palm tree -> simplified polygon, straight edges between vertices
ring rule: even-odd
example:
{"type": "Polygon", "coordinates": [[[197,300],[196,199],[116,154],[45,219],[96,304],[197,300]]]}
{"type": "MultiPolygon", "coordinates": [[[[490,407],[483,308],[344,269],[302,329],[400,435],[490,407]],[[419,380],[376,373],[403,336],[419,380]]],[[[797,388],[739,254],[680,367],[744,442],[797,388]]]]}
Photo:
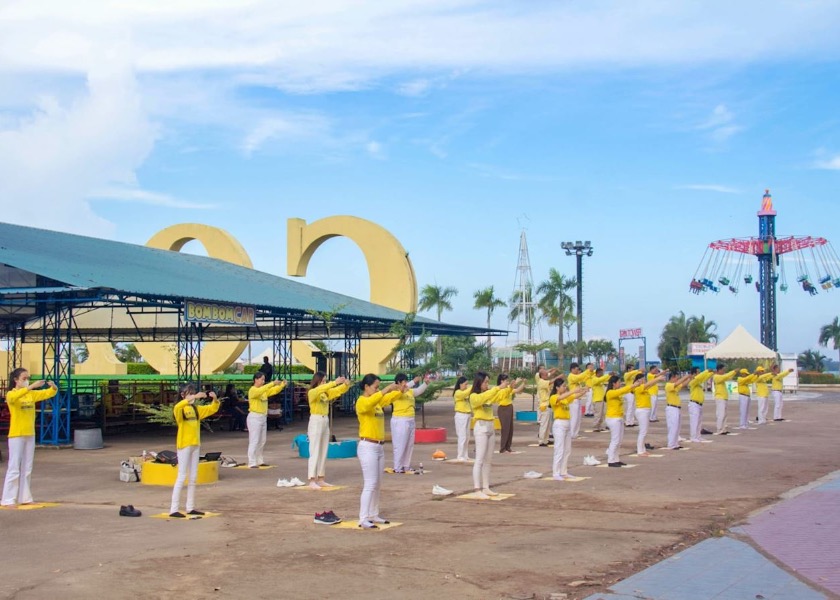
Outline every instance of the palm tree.
{"type": "Polygon", "coordinates": [[[824,362],[826,357],[818,351],[809,349],[800,354],[797,360],[803,370],[808,371],[823,372],[825,367],[824,362]]]}
{"type": "Polygon", "coordinates": [[[663,329],[657,351],[660,358],[665,362],[675,364],[680,357],[685,356],[688,350],[688,344],[694,342],[708,342],[717,340],[717,336],[714,330],[718,327],[713,320],[706,321],[705,316],[698,317],[694,316],[686,317],[684,312],[680,311],[678,315],[673,315],[663,329]]]}
{"type": "MultiPolygon", "coordinates": [[[[435,309],[437,314],[437,319],[440,323],[443,310],[452,311],[451,299],[458,295],[458,290],[453,287],[445,287],[427,284],[421,291],[418,306],[419,310],[424,311],[435,309]]],[[[437,351],[439,355],[441,351],[441,343],[440,336],[438,336],[437,343],[437,351]]]]}
{"type": "Polygon", "coordinates": [[[605,359],[609,359],[609,357],[616,354],[616,350],[612,341],[604,339],[596,339],[588,341],[588,354],[593,356],[596,362],[599,363],[605,359]]]}
{"type": "Polygon", "coordinates": [[[536,294],[539,298],[538,305],[549,323],[558,326],[558,358],[561,363],[564,357],[563,338],[563,328],[566,314],[571,312],[574,306],[574,302],[567,292],[578,286],[575,278],[568,279],[555,269],[551,267],[548,279],[540,283],[536,289],[536,294]]]}
{"type": "MultiPolygon", "coordinates": [[[[487,329],[489,330],[491,326],[491,318],[495,309],[507,306],[505,302],[499,298],[495,296],[493,285],[488,287],[474,292],[474,309],[478,310],[483,309],[487,309],[487,329]]],[[[491,337],[488,330],[487,341],[487,346],[488,354],[491,354],[491,337]]]]}
{"type": "Polygon", "coordinates": [[[832,322],[821,327],[818,343],[822,346],[827,347],[829,342],[833,342],[833,347],[840,355],[840,317],[835,317],[832,322]]]}
{"type": "Polygon", "coordinates": [[[533,331],[536,325],[540,321],[539,317],[530,305],[533,301],[533,293],[530,286],[522,290],[517,290],[513,292],[509,301],[510,310],[508,315],[508,319],[511,323],[518,320],[522,316],[524,317],[528,331],[528,339],[533,340],[533,331]],[[521,315],[524,310],[525,314],[521,315]]]}

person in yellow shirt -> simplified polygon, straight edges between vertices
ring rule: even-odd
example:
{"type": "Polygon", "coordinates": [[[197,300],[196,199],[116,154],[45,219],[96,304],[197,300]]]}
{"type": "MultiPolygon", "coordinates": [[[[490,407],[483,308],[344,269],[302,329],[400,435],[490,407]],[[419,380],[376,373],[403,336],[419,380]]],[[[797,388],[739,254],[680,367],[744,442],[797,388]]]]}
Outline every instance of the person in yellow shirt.
{"type": "Polygon", "coordinates": [[[620,467],[626,465],[619,460],[619,449],[623,439],[625,423],[625,409],[624,404],[627,394],[633,394],[634,389],[639,386],[641,382],[629,383],[619,388],[623,378],[613,374],[608,381],[606,396],[606,424],[610,431],[610,442],[607,452],[608,466],[613,467],[620,467]]]}
{"type": "Polygon", "coordinates": [[[490,489],[490,473],[495,442],[495,435],[493,405],[498,403],[500,399],[500,392],[509,387],[510,379],[503,380],[497,387],[489,388],[488,375],[483,372],[477,372],[474,378],[470,396],[470,402],[474,413],[475,421],[474,431],[476,450],[473,472],[473,481],[476,495],[480,499],[487,499],[498,494],[490,489]]]}
{"type": "Polygon", "coordinates": [[[249,413],[246,421],[249,435],[248,452],[248,467],[255,468],[266,465],[263,456],[263,451],[266,440],[267,422],[268,398],[281,392],[286,386],[286,381],[278,381],[266,382],[265,373],[258,371],[253,376],[253,384],[248,393],[249,405],[249,413]]]}
{"type": "Polygon", "coordinates": [[[783,421],[782,413],[783,403],[783,379],[793,372],[791,368],[780,373],[780,368],[778,364],[774,364],[771,368],[771,372],[773,375],[771,382],[771,390],[774,402],[774,421],[783,421]]]}
{"type": "Polygon", "coordinates": [[[186,516],[202,516],[206,513],[195,509],[195,492],[200,452],[200,421],[216,413],[220,407],[220,403],[214,391],[208,393],[203,392],[195,393],[195,388],[189,383],[180,388],[181,399],[173,408],[173,413],[178,429],[176,442],[178,474],[173,488],[169,516],[175,518],[186,518],[186,516]],[[179,511],[181,493],[185,480],[187,481],[186,515],[179,511]],[[196,400],[209,397],[213,399],[211,404],[203,406],[195,405],[196,400]]]}
{"type": "Polygon", "coordinates": [[[471,385],[466,377],[460,376],[457,380],[453,391],[455,428],[457,439],[457,457],[452,462],[462,463],[469,461],[468,450],[470,434],[470,423],[472,414],[472,410],[469,401],[469,396],[471,392],[471,385]]]}
{"type": "Polygon", "coordinates": [[[740,376],[737,380],[739,399],[740,416],[739,429],[745,430],[749,428],[748,424],[749,416],[749,408],[751,397],[751,391],[750,386],[757,380],[757,375],[751,373],[746,369],[740,369],[740,376]]]}
{"type": "Polygon", "coordinates": [[[593,401],[593,411],[597,411],[596,420],[593,427],[593,432],[598,432],[605,431],[604,426],[604,422],[606,411],[605,397],[606,393],[605,385],[609,380],[611,376],[604,373],[602,367],[595,370],[595,376],[591,378],[587,381],[587,385],[591,388],[593,401]]]}
{"type": "MultiPolygon", "coordinates": [[[[624,418],[624,423],[625,427],[633,427],[637,426],[635,412],[635,397],[633,393],[629,393],[625,395],[624,401],[624,409],[625,413],[624,418]]],[[[642,372],[640,369],[628,369],[623,376],[624,386],[631,385],[635,380],[637,375],[642,372]]]]}
{"type": "MultiPolygon", "coordinates": [[[[500,441],[500,454],[511,452],[514,423],[514,415],[513,400],[516,394],[521,393],[525,387],[523,379],[517,379],[511,385],[500,392],[497,415],[501,424],[500,441]]],[[[503,373],[498,376],[497,385],[510,378],[508,375],[503,373]]]]}
{"type": "Polygon", "coordinates": [[[679,443],[679,434],[681,423],[681,401],[679,393],[692,377],[688,374],[681,377],[676,373],[671,372],[668,377],[668,381],[665,385],[666,403],[665,413],[666,417],[667,442],[666,447],[672,450],[677,450],[682,448],[679,443]]]}
{"type": "MultiPolygon", "coordinates": [[[[582,371],[578,363],[571,363],[570,368],[570,373],[567,379],[569,391],[575,391],[583,387],[585,392],[588,391],[586,384],[589,379],[594,376],[594,369],[588,368],[582,371]]],[[[570,423],[572,440],[579,438],[581,415],[580,396],[575,396],[571,401],[569,406],[571,417],[570,423]]],[[[587,367],[592,367],[591,362],[587,367]]]]}
{"type": "Polygon", "coordinates": [[[0,506],[13,506],[17,504],[29,504],[33,502],[30,486],[34,460],[35,446],[35,404],[56,396],[57,388],[54,382],[41,380],[30,383],[30,374],[26,369],[16,368],[9,374],[9,380],[14,386],[6,394],[6,403],[10,413],[10,420],[8,436],[8,461],[0,506]],[[46,384],[48,389],[40,390],[46,384]]]}
{"type": "Polygon", "coordinates": [[[705,391],[704,387],[707,381],[713,377],[714,373],[711,369],[701,372],[697,366],[691,369],[691,378],[689,382],[690,402],[688,406],[689,410],[689,442],[701,443],[701,432],[702,414],[705,397],[705,391]]]}
{"type": "Polygon", "coordinates": [[[592,363],[587,363],[585,370],[590,372],[589,376],[586,381],[585,384],[588,389],[583,399],[584,407],[584,417],[595,417],[594,411],[593,390],[593,386],[592,382],[596,375],[595,365],[592,363]]]}
{"type": "Polygon", "coordinates": [[[725,365],[718,363],[713,377],[716,414],[716,435],[726,435],[729,433],[727,425],[727,415],[729,394],[726,382],[730,380],[736,376],[737,371],[733,370],[728,372],[724,372],[725,365]]]}
{"type": "Polygon", "coordinates": [[[642,372],[635,376],[634,382],[639,384],[634,390],[635,401],[636,407],[635,411],[639,429],[637,437],[637,455],[641,457],[648,457],[647,446],[645,442],[650,422],[651,400],[650,389],[657,384],[664,380],[664,376],[660,375],[652,379],[648,380],[642,372]]]}
{"type": "Polygon", "coordinates": [[[770,392],[770,387],[773,377],[773,372],[767,372],[763,366],[758,366],[755,373],[756,378],[755,383],[756,383],[757,409],[757,418],[758,424],[766,424],[770,392]]]}
{"type": "Polygon", "coordinates": [[[307,395],[310,412],[307,433],[309,444],[308,475],[309,485],[311,489],[319,490],[323,487],[333,487],[325,479],[325,468],[329,445],[330,434],[329,419],[330,405],[349,390],[345,377],[340,377],[331,382],[325,381],[326,373],[319,371],[313,375],[307,395]]]}
{"type": "Polygon", "coordinates": [[[561,481],[575,476],[569,474],[567,465],[570,455],[572,442],[571,427],[571,407],[573,402],[588,393],[589,389],[585,386],[579,386],[574,392],[568,389],[565,378],[561,376],[553,380],[549,401],[554,417],[553,425],[554,447],[552,470],[554,480],[561,481]]]}
{"type": "Polygon", "coordinates": [[[390,423],[392,436],[393,468],[395,473],[405,473],[413,470],[410,465],[415,441],[415,398],[423,393],[427,389],[428,375],[422,385],[418,376],[410,381],[405,373],[398,373],[395,377],[394,382],[401,393],[393,401],[393,410],[390,423]]]}
{"type": "Polygon", "coordinates": [[[357,448],[357,455],[362,470],[363,484],[360,500],[359,527],[366,529],[378,529],[377,523],[389,523],[380,514],[381,477],[384,470],[384,453],[385,433],[384,408],[392,403],[395,398],[401,394],[396,384],[390,384],[383,390],[379,391],[380,379],[376,374],[366,374],[359,384],[362,390],[361,394],[356,401],[355,409],[359,423],[359,440],[357,448]]]}
{"type": "MultiPolygon", "coordinates": [[[[657,408],[659,396],[659,384],[655,384],[649,389],[650,397],[651,409],[649,417],[649,422],[658,422],[658,417],[657,408]]],[[[660,376],[662,372],[659,367],[654,365],[648,371],[646,378],[648,382],[660,376]]]]}
{"type": "Polygon", "coordinates": [[[556,369],[546,370],[545,365],[539,365],[535,378],[535,383],[539,402],[538,407],[538,425],[539,423],[538,438],[539,446],[544,447],[549,446],[549,437],[551,426],[551,415],[548,402],[550,394],[551,380],[554,375],[557,371],[556,369]]]}

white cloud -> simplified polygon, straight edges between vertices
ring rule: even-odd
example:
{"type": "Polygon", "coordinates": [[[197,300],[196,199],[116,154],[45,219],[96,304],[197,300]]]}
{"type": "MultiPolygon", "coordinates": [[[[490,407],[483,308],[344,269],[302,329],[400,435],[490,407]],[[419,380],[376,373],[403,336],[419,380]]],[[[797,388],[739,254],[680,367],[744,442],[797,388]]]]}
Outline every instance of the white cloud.
{"type": "Polygon", "coordinates": [[[713,110],[710,116],[704,122],[697,126],[697,129],[707,132],[713,141],[719,143],[724,142],[737,133],[744,129],[735,123],[735,115],[723,104],[719,104],[713,110]]]}
{"type": "Polygon", "coordinates": [[[383,146],[379,142],[373,141],[369,141],[365,146],[368,153],[371,157],[378,159],[382,159],[386,158],[383,146]]]}
{"type": "Polygon", "coordinates": [[[676,189],[702,191],[709,191],[728,194],[737,194],[741,193],[738,189],[729,186],[716,184],[687,184],[685,185],[676,186],[676,189]]]}
{"type": "Polygon", "coordinates": [[[417,79],[411,81],[405,82],[398,86],[397,92],[402,95],[412,97],[417,97],[426,95],[432,87],[432,82],[428,79],[417,79]]]}
{"type": "Polygon", "coordinates": [[[278,115],[262,119],[251,129],[242,142],[241,146],[244,153],[249,156],[270,141],[278,141],[282,143],[310,139],[326,139],[329,135],[329,122],[322,116],[314,114],[299,114],[297,115],[278,115]]]}
{"type": "Polygon", "coordinates": [[[835,156],[817,160],[814,164],[814,168],[820,169],[831,170],[840,170],[840,155],[835,155],[835,156]]]}
{"type": "Polygon", "coordinates": [[[144,204],[169,208],[198,209],[212,209],[217,207],[212,204],[200,203],[185,201],[170,195],[134,188],[112,187],[99,190],[94,190],[86,196],[93,200],[108,200],[139,203],[144,204]]]}

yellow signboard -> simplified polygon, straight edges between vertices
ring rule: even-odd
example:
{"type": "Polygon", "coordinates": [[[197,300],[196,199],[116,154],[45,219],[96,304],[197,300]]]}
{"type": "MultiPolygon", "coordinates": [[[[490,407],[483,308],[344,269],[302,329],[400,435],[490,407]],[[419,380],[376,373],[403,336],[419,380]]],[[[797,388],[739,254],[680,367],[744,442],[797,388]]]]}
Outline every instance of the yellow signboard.
{"type": "Polygon", "coordinates": [[[187,321],[219,324],[242,325],[256,325],[255,318],[255,312],[254,307],[229,305],[215,303],[191,301],[186,301],[185,305],[185,316],[187,321]]]}

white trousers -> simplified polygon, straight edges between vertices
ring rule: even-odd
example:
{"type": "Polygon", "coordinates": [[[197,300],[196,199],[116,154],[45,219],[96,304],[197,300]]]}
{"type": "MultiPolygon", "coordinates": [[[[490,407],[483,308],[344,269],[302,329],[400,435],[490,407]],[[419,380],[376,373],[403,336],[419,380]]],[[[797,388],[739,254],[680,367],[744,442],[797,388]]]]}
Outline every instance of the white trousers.
{"type": "Polygon", "coordinates": [[[666,405],[665,409],[667,433],[667,447],[672,449],[679,446],[679,435],[681,423],[681,408],[669,405],[666,405]]]}
{"type": "Polygon", "coordinates": [[[407,471],[410,467],[413,452],[415,436],[415,417],[392,417],[390,423],[392,436],[393,456],[393,467],[395,471],[407,471]]]}
{"type": "Polygon", "coordinates": [[[650,400],[651,402],[651,409],[650,413],[649,418],[652,422],[658,420],[657,412],[658,398],[658,394],[651,394],[650,400]]]}
{"type": "MultiPolygon", "coordinates": [[[[581,418],[581,408],[579,399],[576,399],[569,404],[570,414],[570,421],[571,435],[573,439],[579,437],[581,418]]],[[[555,439],[555,448],[556,446],[556,437],[555,439]]]]}
{"type": "Polygon", "coordinates": [[[307,432],[309,444],[308,479],[325,478],[325,468],[329,444],[329,419],[328,415],[310,415],[307,432]]]}
{"type": "Polygon", "coordinates": [[[637,453],[640,454],[646,452],[645,441],[649,426],[651,409],[647,408],[637,408],[635,414],[638,424],[637,449],[637,453]]]}
{"type": "Polygon", "coordinates": [[[267,424],[267,415],[253,412],[249,412],[246,421],[249,433],[248,454],[248,466],[258,466],[264,463],[263,450],[266,442],[267,424]]]}
{"type": "Polygon", "coordinates": [[[33,467],[35,447],[35,435],[31,436],[8,437],[8,457],[7,468],[1,502],[3,506],[32,503],[33,499],[30,488],[31,475],[33,467]]]}
{"type": "Polygon", "coordinates": [[[547,444],[549,441],[549,433],[551,425],[552,413],[551,409],[547,408],[546,410],[538,412],[538,421],[539,427],[538,440],[540,444],[547,444]]]}
{"type": "Polygon", "coordinates": [[[359,522],[379,516],[380,504],[381,477],[384,470],[384,447],[376,443],[359,440],[357,448],[357,455],[361,466],[363,478],[363,486],[360,501],[359,522]]]}
{"type": "Polygon", "coordinates": [[[489,488],[490,484],[490,473],[493,454],[495,446],[495,430],[493,421],[477,420],[474,427],[475,447],[475,462],[473,468],[473,477],[474,487],[476,490],[489,488]]]}
{"type": "Polygon", "coordinates": [[[170,514],[178,512],[179,508],[181,492],[186,479],[188,483],[187,490],[186,511],[189,512],[195,509],[195,493],[196,483],[200,453],[200,445],[191,445],[177,450],[178,464],[177,466],[178,472],[172,495],[170,509],[170,514]]]}
{"type": "Polygon", "coordinates": [[[715,399],[716,417],[716,427],[717,425],[716,433],[721,433],[727,431],[727,418],[728,400],[715,399]]]}
{"type": "Polygon", "coordinates": [[[691,442],[701,442],[701,427],[703,406],[694,401],[690,401],[688,406],[689,412],[689,438],[691,442]]]}
{"type": "Polygon", "coordinates": [[[747,428],[749,419],[749,407],[751,398],[750,395],[740,395],[740,428],[747,428]]]}
{"type": "Polygon", "coordinates": [[[761,424],[767,424],[768,401],[768,397],[757,396],[757,401],[758,407],[757,411],[758,423],[761,424]]]}
{"type": "Polygon", "coordinates": [[[561,419],[554,419],[552,428],[554,439],[554,446],[552,470],[554,476],[560,475],[564,476],[568,475],[567,465],[571,451],[572,441],[570,420],[561,419]]]}
{"type": "Polygon", "coordinates": [[[468,451],[470,435],[470,429],[471,413],[456,412],[454,417],[455,421],[455,427],[457,439],[457,460],[469,460],[468,451]]]}
{"type": "Polygon", "coordinates": [[[593,391],[590,387],[587,392],[584,396],[585,402],[585,414],[590,415],[594,414],[593,397],[593,391]]]}
{"type": "Polygon", "coordinates": [[[624,426],[624,422],[622,418],[606,418],[606,424],[610,432],[610,442],[607,453],[607,457],[608,463],[612,463],[619,462],[619,452],[620,446],[623,440],[624,426]]]}
{"type": "Polygon", "coordinates": [[[625,426],[635,425],[635,396],[632,392],[624,395],[625,403],[625,426]]]}
{"type": "Polygon", "coordinates": [[[773,398],[774,404],[774,420],[782,419],[783,395],[783,391],[773,390],[771,393],[773,398]]]}

